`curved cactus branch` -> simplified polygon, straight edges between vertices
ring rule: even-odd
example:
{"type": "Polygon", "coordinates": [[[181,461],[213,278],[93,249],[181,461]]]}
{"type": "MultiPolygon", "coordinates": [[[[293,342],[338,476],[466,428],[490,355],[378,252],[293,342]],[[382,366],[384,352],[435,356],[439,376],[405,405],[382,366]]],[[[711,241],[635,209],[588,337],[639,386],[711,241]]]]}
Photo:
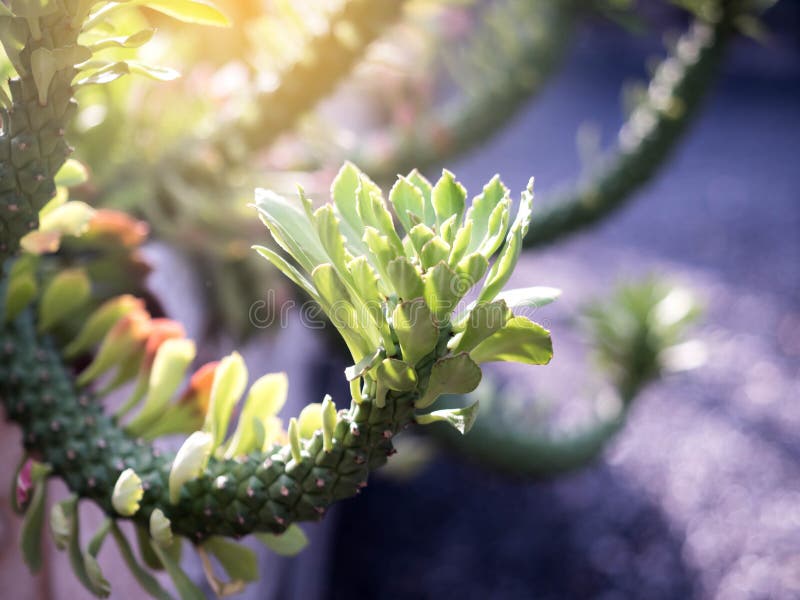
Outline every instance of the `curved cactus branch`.
{"type": "Polygon", "coordinates": [[[711,23],[695,20],[689,31],[678,40],[674,51],[658,68],[649,86],[646,98],[632,112],[619,134],[619,148],[604,157],[588,176],[551,202],[544,205],[525,239],[525,248],[545,245],[588,227],[621,208],[633,198],[635,192],[649,181],[664,164],[699,110],[706,94],[711,87],[728,41],[733,36],[735,19],[739,12],[734,2],[723,2],[718,21],[711,23]]]}
{"type": "Polygon", "coordinates": [[[447,447],[480,464],[515,477],[533,478],[553,476],[585,467],[598,457],[612,438],[624,427],[629,409],[644,385],[627,390],[624,396],[618,396],[619,409],[610,416],[601,418],[575,432],[552,434],[515,431],[494,418],[489,410],[481,414],[469,434],[458,439],[441,426],[429,431],[447,447]]]}
{"type": "MultiPolygon", "coordinates": [[[[585,325],[599,362],[610,372],[613,390],[610,396],[599,399],[603,407],[592,422],[570,432],[552,433],[523,430],[496,408],[500,393],[487,381],[485,387],[476,392],[481,404],[481,411],[474,427],[467,435],[456,437],[444,428],[433,428],[429,431],[447,447],[481,464],[516,477],[549,477],[584,467],[598,458],[609,442],[625,425],[629,411],[637,398],[649,384],[658,380],[662,373],[670,367],[669,356],[681,351],[687,326],[697,317],[699,310],[696,301],[688,291],[673,287],[654,279],[642,282],[620,286],[610,298],[590,306],[586,312],[585,325]]],[[[455,397],[457,404],[464,401],[455,397]]]]}
{"type": "MultiPolygon", "coordinates": [[[[103,414],[103,408],[88,390],[79,388],[52,339],[37,335],[29,314],[0,330],[0,395],[9,417],[21,425],[27,451],[53,467],[52,475],[62,478],[73,492],[98,504],[107,514],[118,517],[111,503],[113,486],[123,471],[131,467],[144,483],[144,497],[133,519],[147,529],[152,511],[159,507],[172,522],[173,531],[198,543],[212,535],[241,536],[257,531],[282,532],[293,522],[320,519],[331,502],[354,495],[365,485],[369,471],[385,463],[392,450],[391,437],[413,420],[414,403],[420,393],[389,393],[385,406],[379,409],[372,398],[337,414],[333,449],[325,453],[321,431],[304,445],[302,461],[293,460],[289,445],[231,460],[211,459],[203,476],[185,484],[179,504],[170,503],[168,479],[174,456],[126,434],[113,418],[103,414]]],[[[421,376],[433,366],[433,359],[418,368],[421,376]]]]}
{"type": "MultiPolygon", "coordinates": [[[[540,92],[563,58],[569,43],[579,7],[574,2],[518,2],[514,0],[491,5],[483,16],[481,28],[471,36],[470,44],[479,52],[491,48],[490,72],[481,74],[480,86],[416,121],[411,130],[397,133],[389,143],[389,149],[362,148],[354,159],[365,171],[378,180],[386,180],[415,167],[424,170],[467,152],[477,145],[484,142],[514,118],[530,99],[540,92]],[[510,36],[511,44],[499,43],[498,35],[510,36]]],[[[488,58],[480,55],[482,62],[488,58]]]]}

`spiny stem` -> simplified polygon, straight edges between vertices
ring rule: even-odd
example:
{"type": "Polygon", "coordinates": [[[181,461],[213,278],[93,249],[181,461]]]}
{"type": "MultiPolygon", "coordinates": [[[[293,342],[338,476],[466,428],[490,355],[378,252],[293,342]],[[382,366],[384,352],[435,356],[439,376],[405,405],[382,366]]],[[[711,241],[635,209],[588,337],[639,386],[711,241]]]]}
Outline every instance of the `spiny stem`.
{"type": "Polygon", "coordinates": [[[584,229],[622,208],[633,199],[635,192],[647,183],[665,163],[702,105],[702,101],[711,86],[728,42],[734,32],[733,21],[738,12],[725,2],[722,17],[711,25],[698,20],[678,42],[676,53],[665,60],[659,68],[662,80],[657,75],[650,86],[647,99],[634,110],[620,132],[621,146],[602,160],[590,175],[543,208],[534,221],[525,239],[525,247],[530,248],[548,244],[584,229]],[[674,72],[679,69],[675,78],[668,76],[668,72],[674,72]]]}
{"type": "MultiPolygon", "coordinates": [[[[413,421],[414,402],[420,393],[389,393],[385,408],[378,408],[371,397],[337,414],[331,451],[324,451],[322,431],[302,443],[302,461],[293,460],[289,445],[231,460],[212,459],[203,475],[185,485],[178,503],[173,505],[168,498],[168,478],[173,456],[127,435],[88,391],[79,388],[51,338],[37,336],[29,314],[0,329],[0,395],[8,416],[23,428],[25,449],[53,467],[53,475],[62,478],[73,492],[94,502],[109,515],[119,519],[111,504],[113,486],[122,471],[132,467],[143,482],[145,493],[133,520],[147,528],[151,512],[159,507],[171,521],[174,532],[198,543],[212,535],[239,537],[257,531],[280,533],[295,521],[319,520],[333,501],[354,495],[366,484],[369,471],[385,463],[388,455],[393,454],[392,437],[413,421]]],[[[422,379],[432,366],[433,357],[418,368],[422,379]]]]}
{"type": "Polygon", "coordinates": [[[378,152],[373,148],[362,148],[353,160],[375,179],[386,180],[415,168],[423,171],[467,152],[472,148],[485,142],[512,120],[525,105],[543,89],[563,57],[569,42],[577,12],[576,3],[567,1],[555,3],[546,0],[538,2],[509,3],[502,3],[492,7],[491,14],[484,17],[487,21],[496,17],[517,21],[513,25],[536,31],[523,31],[506,56],[498,45],[496,26],[489,24],[471,35],[470,45],[490,45],[495,53],[491,59],[492,72],[477,75],[481,80],[475,89],[418,120],[411,130],[394,134],[390,142],[390,149],[378,152]]]}
{"type": "Polygon", "coordinates": [[[71,27],[67,16],[59,12],[33,20],[46,34],[35,40],[32,34],[16,58],[17,70],[24,75],[9,82],[12,102],[11,108],[0,109],[2,128],[0,135],[0,263],[17,252],[20,240],[24,235],[38,227],[39,212],[55,193],[54,177],[72,151],[64,139],[65,129],[76,110],[71,83],[77,71],[72,66],[56,71],[45,94],[40,94],[34,77],[31,62],[32,54],[38,50],[49,51],[76,46],[79,30],[71,27]]]}

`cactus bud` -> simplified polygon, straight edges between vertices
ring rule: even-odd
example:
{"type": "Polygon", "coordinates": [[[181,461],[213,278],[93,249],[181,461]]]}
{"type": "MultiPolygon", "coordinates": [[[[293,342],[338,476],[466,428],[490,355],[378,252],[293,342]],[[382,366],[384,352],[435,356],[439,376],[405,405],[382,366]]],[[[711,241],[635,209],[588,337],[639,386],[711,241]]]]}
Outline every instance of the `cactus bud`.
{"type": "Polygon", "coordinates": [[[126,517],[133,516],[139,509],[144,492],[141,480],[133,469],[128,468],[121,473],[115,484],[112,496],[112,504],[115,510],[121,515],[126,517]]]}
{"type": "Polygon", "coordinates": [[[23,513],[30,502],[34,487],[34,483],[32,477],[32,469],[34,462],[32,459],[26,459],[20,467],[15,480],[15,489],[14,494],[15,510],[19,513],[23,513]]]}
{"type": "Polygon", "coordinates": [[[325,452],[330,452],[333,448],[333,438],[337,420],[337,413],[335,405],[330,395],[326,395],[322,403],[322,418],[323,440],[323,448],[325,452]]]}
{"type": "Polygon", "coordinates": [[[32,254],[39,255],[57,252],[60,248],[62,237],[67,236],[78,237],[85,233],[89,223],[95,212],[88,204],[78,201],[71,201],[54,208],[41,216],[39,228],[25,235],[20,242],[23,249],[32,254]]]}
{"type": "Polygon", "coordinates": [[[213,361],[203,365],[191,376],[188,387],[181,398],[180,404],[185,405],[190,405],[196,408],[199,413],[205,417],[209,409],[211,392],[216,372],[219,365],[219,361],[213,361]]]}
{"type": "Polygon", "coordinates": [[[288,431],[291,453],[294,460],[298,463],[302,461],[301,441],[300,440],[299,427],[297,419],[293,417],[290,419],[288,431]]]}
{"type": "Polygon", "coordinates": [[[170,501],[174,504],[178,502],[181,489],[184,483],[197,477],[205,468],[213,448],[214,438],[210,433],[199,431],[189,436],[176,454],[169,476],[169,493],[170,501]]]}
{"type": "Polygon", "coordinates": [[[127,248],[136,248],[144,242],[149,234],[149,228],[146,223],[133,218],[123,212],[109,209],[101,209],[96,212],[90,222],[86,236],[88,238],[112,241],[127,248]]]}

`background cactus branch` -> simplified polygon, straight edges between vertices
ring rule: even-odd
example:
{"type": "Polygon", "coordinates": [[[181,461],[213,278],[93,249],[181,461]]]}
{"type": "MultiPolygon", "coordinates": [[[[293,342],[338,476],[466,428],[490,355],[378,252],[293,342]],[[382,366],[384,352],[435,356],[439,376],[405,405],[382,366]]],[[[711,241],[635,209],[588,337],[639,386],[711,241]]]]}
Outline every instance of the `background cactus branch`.
{"type": "MultiPolygon", "coordinates": [[[[490,376],[474,395],[480,400],[481,412],[472,430],[465,436],[454,436],[444,427],[431,428],[429,432],[447,448],[485,467],[519,478],[550,477],[585,467],[599,458],[606,447],[624,426],[630,411],[645,388],[665,374],[692,367],[681,357],[704,352],[697,341],[686,341],[686,329],[700,314],[697,302],[688,291],[652,277],[644,281],[620,285],[609,297],[594,302],[585,308],[583,322],[591,349],[609,385],[593,402],[593,418],[587,423],[552,432],[546,416],[536,427],[526,427],[525,413],[531,411],[531,399],[505,387],[498,387],[490,376]]],[[[454,397],[445,401],[445,405],[462,405],[466,400],[454,397]]]]}
{"type": "Polygon", "coordinates": [[[619,133],[619,145],[600,160],[591,172],[574,185],[544,204],[525,241],[526,248],[546,245],[598,223],[630,202],[638,190],[649,182],[666,162],[701,107],[702,102],[713,83],[726,47],[735,30],[735,21],[741,10],[735,2],[723,2],[719,11],[711,12],[712,22],[696,19],[688,31],[679,39],[670,55],[659,65],[640,104],[634,108],[619,133]]]}
{"type": "Polygon", "coordinates": [[[368,145],[357,150],[352,159],[376,180],[389,180],[398,172],[436,167],[484,142],[508,124],[523,107],[543,90],[561,62],[572,39],[573,28],[580,12],[577,2],[553,2],[546,0],[527,2],[509,0],[489,5],[479,17],[480,23],[465,42],[470,80],[456,83],[468,88],[443,105],[421,114],[408,130],[387,133],[390,142],[382,141],[379,149],[368,145]]]}

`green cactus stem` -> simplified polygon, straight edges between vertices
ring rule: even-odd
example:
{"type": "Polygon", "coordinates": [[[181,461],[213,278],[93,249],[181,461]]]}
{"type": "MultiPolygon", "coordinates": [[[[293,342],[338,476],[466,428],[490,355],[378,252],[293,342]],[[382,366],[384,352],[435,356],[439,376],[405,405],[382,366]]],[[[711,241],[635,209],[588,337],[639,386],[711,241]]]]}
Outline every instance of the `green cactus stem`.
{"type": "Polygon", "coordinates": [[[422,115],[409,131],[393,134],[388,151],[377,152],[368,147],[362,148],[354,159],[371,176],[380,181],[391,179],[395,174],[416,167],[424,171],[429,167],[439,165],[466,152],[487,140],[515,117],[524,106],[542,90],[560,63],[572,38],[572,31],[579,12],[575,2],[528,1],[509,0],[491,5],[481,17],[482,26],[470,36],[469,42],[475,56],[470,61],[470,79],[459,83],[468,89],[457,99],[449,102],[429,115],[422,115]],[[502,44],[500,36],[509,38],[502,44]]]}
{"type": "Polygon", "coordinates": [[[3,44],[19,75],[10,81],[11,105],[0,108],[2,127],[0,134],[0,264],[17,251],[20,238],[38,227],[39,212],[55,193],[54,177],[72,151],[64,138],[66,127],[77,109],[72,96],[72,80],[77,72],[71,60],[59,63],[49,77],[40,76],[43,69],[41,63],[55,56],[78,49],[77,40],[80,29],[72,27],[69,15],[58,9],[26,20],[31,27],[22,26],[23,18],[12,16],[6,8],[0,7],[0,24],[3,30],[3,44]],[[18,40],[21,31],[27,33],[25,40],[18,40]]]}
{"type": "Polygon", "coordinates": [[[701,107],[702,102],[712,85],[728,42],[735,32],[735,22],[741,11],[736,2],[721,2],[716,21],[710,23],[696,18],[688,31],[678,41],[673,52],[659,65],[649,86],[646,98],[632,112],[619,134],[620,146],[601,160],[588,176],[550,202],[546,202],[525,240],[525,248],[543,246],[593,225],[626,205],[638,190],[648,182],[666,162],[701,107]]]}
{"type": "MultiPolygon", "coordinates": [[[[131,518],[146,528],[153,510],[159,507],[172,523],[173,532],[198,543],[214,535],[238,537],[257,531],[281,533],[293,522],[319,520],[332,502],[355,495],[367,484],[368,472],[384,464],[393,451],[391,438],[414,420],[414,403],[420,392],[403,393],[389,392],[384,408],[377,408],[372,398],[337,414],[331,451],[325,452],[321,430],[303,445],[301,462],[292,459],[290,446],[276,447],[270,452],[256,452],[234,460],[211,459],[204,474],[185,485],[177,505],[169,502],[168,481],[173,455],[127,435],[88,390],[79,388],[52,338],[37,336],[31,315],[26,315],[0,329],[0,397],[9,417],[21,426],[27,451],[53,467],[52,475],[61,478],[73,492],[98,504],[109,516],[119,517],[111,504],[112,490],[122,471],[131,467],[144,483],[144,494],[139,511],[131,518]]],[[[429,373],[434,361],[433,355],[419,367],[420,377],[429,373]]]]}

